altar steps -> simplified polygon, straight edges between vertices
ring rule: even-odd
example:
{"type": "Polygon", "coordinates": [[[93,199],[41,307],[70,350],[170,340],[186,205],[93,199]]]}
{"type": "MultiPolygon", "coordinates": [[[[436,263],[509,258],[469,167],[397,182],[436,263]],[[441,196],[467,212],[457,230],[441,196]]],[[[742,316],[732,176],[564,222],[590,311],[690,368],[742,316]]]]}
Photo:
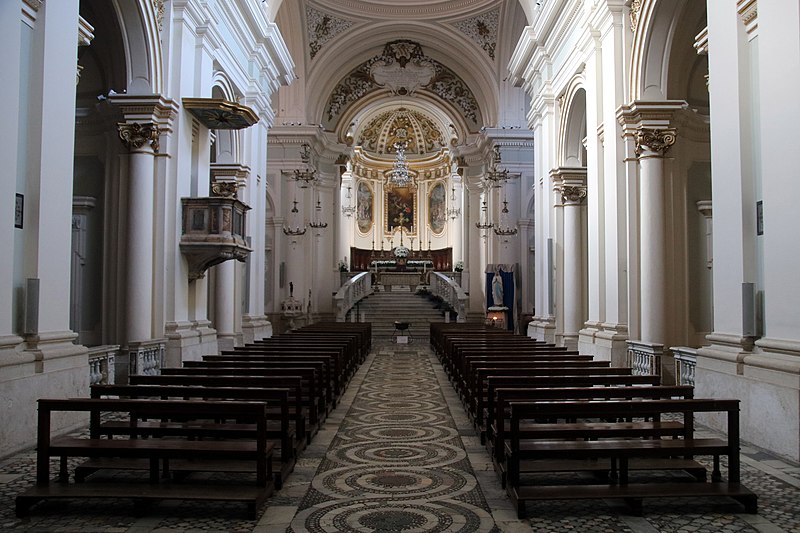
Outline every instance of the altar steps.
{"type": "Polygon", "coordinates": [[[360,301],[353,311],[358,313],[359,321],[364,315],[364,320],[372,323],[372,333],[373,339],[383,342],[390,341],[395,330],[394,321],[406,322],[410,324],[409,331],[415,344],[429,343],[429,323],[434,322],[444,322],[444,317],[442,312],[434,307],[434,303],[425,296],[410,293],[407,287],[404,292],[397,286],[393,292],[379,291],[360,301]]]}

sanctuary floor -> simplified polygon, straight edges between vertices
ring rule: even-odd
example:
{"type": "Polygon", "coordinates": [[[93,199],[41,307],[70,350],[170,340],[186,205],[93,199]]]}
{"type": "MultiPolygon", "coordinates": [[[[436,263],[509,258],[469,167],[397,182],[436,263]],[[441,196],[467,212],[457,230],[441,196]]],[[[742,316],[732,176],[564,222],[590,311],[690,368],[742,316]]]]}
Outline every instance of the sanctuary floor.
{"type": "Polygon", "coordinates": [[[752,447],[742,447],[742,482],[759,495],[759,515],[742,514],[737,503],[717,500],[677,500],[645,501],[643,517],[625,515],[625,509],[611,501],[548,502],[527,505],[530,518],[520,522],[499,483],[487,455],[440,365],[427,346],[376,346],[349,386],[346,394],[304,453],[282,489],[271,498],[256,521],[245,519],[242,505],[168,502],[152,507],[145,517],[134,516],[132,504],[121,501],[71,502],[46,502],[35,507],[24,521],[14,517],[14,497],[35,481],[35,451],[22,453],[0,463],[0,531],[145,533],[150,532],[431,532],[668,532],[732,532],[748,531],[800,533],[800,465],[784,462],[752,447]]]}

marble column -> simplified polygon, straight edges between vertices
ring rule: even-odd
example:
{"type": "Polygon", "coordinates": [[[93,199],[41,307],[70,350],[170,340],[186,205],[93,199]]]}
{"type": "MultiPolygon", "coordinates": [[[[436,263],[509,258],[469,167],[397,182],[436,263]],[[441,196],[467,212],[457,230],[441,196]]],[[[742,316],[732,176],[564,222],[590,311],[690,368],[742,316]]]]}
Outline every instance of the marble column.
{"type": "Polygon", "coordinates": [[[664,176],[664,156],[676,139],[676,131],[672,129],[639,128],[635,134],[636,147],[640,168],[640,209],[641,321],[641,340],[648,342],[665,343],[667,298],[666,289],[666,240],[664,176]]]}
{"type": "Polygon", "coordinates": [[[581,206],[587,194],[586,186],[582,184],[565,184],[560,185],[560,191],[563,208],[564,239],[563,246],[563,273],[564,279],[563,316],[564,323],[563,328],[564,344],[571,349],[577,349],[579,331],[583,325],[583,282],[583,250],[582,243],[581,206]]]}
{"type": "Polygon", "coordinates": [[[126,329],[128,341],[143,341],[152,339],[153,236],[154,174],[154,157],[159,149],[159,127],[156,123],[119,123],[119,137],[130,151],[129,160],[128,210],[127,217],[128,223],[126,303],[126,329]]]}

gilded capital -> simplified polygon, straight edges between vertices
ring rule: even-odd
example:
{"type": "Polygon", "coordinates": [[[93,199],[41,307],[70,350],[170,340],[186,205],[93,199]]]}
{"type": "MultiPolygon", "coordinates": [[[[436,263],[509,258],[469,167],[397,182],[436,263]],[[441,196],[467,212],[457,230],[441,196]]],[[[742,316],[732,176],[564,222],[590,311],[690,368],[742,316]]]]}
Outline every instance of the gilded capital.
{"type": "Polygon", "coordinates": [[[157,124],[149,123],[119,123],[118,126],[120,140],[131,150],[136,150],[140,148],[147,142],[149,142],[154,152],[159,153],[159,140],[160,130],[157,124]]]}
{"type": "Polygon", "coordinates": [[[640,15],[641,7],[641,0],[632,0],[630,7],[630,23],[631,31],[635,33],[638,25],[640,15]]]}
{"type": "Polygon", "coordinates": [[[585,186],[579,186],[565,185],[561,187],[561,197],[563,203],[580,203],[586,198],[587,194],[587,190],[585,186]]]}
{"type": "Polygon", "coordinates": [[[668,150],[676,141],[676,129],[660,129],[640,128],[635,132],[636,152],[637,156],[642,154],[643,147],[662,156],[665,155],[668,150]]]}

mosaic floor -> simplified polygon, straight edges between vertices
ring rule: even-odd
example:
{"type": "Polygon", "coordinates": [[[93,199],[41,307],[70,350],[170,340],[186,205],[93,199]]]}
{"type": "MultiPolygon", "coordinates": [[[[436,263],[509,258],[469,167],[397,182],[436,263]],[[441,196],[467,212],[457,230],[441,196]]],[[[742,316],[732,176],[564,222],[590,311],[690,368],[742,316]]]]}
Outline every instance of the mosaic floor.
{"type": "Polygon", "coordinates": [[[257,520],[248,520],[241,505],[167,502],[152,508],[145,517],[136,516],[131,503],[120,501],[45,503],[33,508],[31,517],[21,520],[14,517],[13,498],[34,481],[35,454],[31,451],[0,462],[0,531],[145,533],[150,532],[408,532],[643,532],[800,532],[800,465],[786,463],[754,448],[743,447],[743,483],[759,494],[759,515],[743,515],[736,503],[723,500],[665,500],[644,502],[644,517],[632,517],[614,501],[552,502],[528,505],[529,519],[520,522],[500,486],[488,457],[436,359],[424,345],[397,346],[377,346],[352,381],[342,401],[306,450],[282,490],[270,499],[257,520]]]}

